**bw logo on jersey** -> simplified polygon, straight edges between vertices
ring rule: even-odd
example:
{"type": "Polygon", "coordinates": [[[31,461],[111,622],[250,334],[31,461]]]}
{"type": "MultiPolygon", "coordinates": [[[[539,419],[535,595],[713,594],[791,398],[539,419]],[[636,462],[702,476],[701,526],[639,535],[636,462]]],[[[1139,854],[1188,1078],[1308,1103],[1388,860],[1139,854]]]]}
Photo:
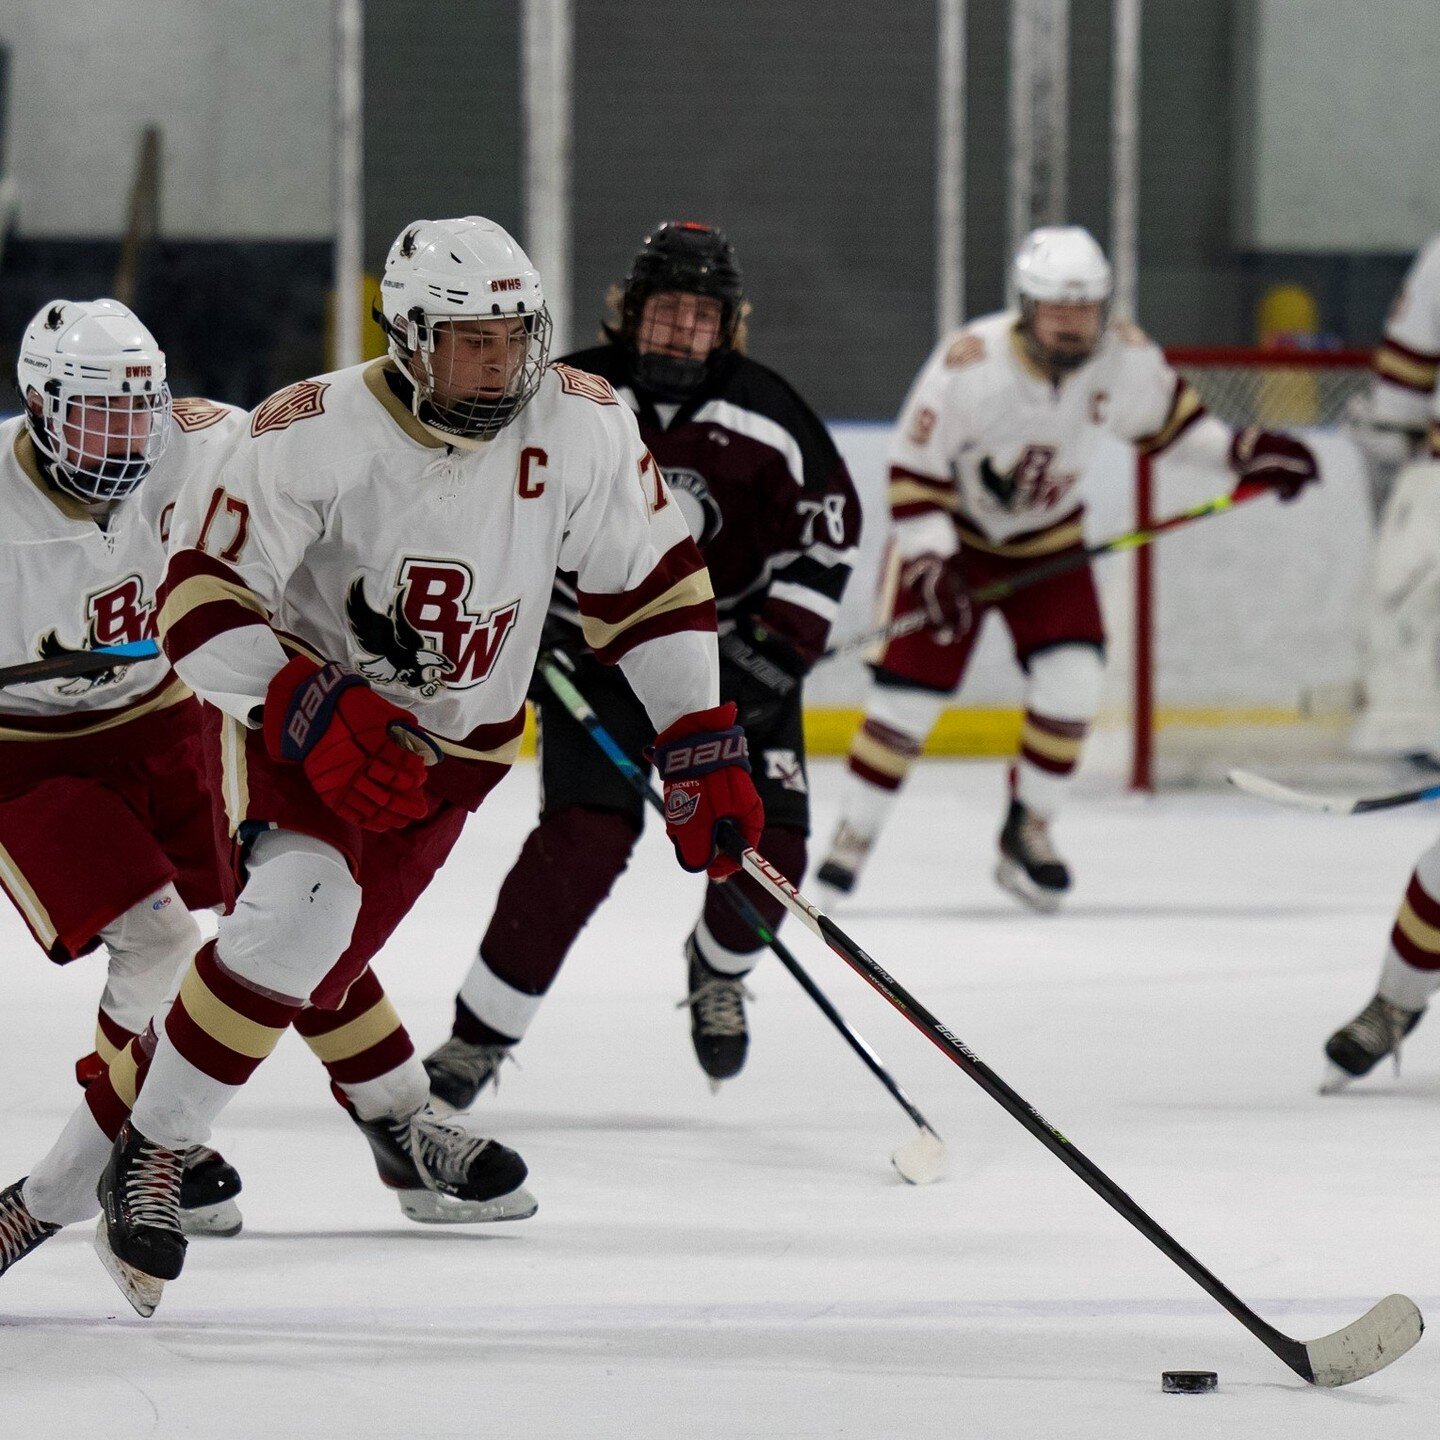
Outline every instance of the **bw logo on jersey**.
{"type": "MultiPolygon", "coordinates": [[[[157,627],[153,601],[146,598],[143,580],[137,575],[129,575],[115,584],[88,597],[86,607],[86,640],[79,646],[68,646],[53,628],[40,638],[36,649],[40,658],[47,659],[80,653],[95,648],[133,643],[156,637],[157,627]]],[[[125,673],[124,666],[66,680],[56,686],[56,693],[69,696],[85,694],[92,690],[117,683],[125,673]]]]}
{"type": "Polygon", "coordinates": [[[367,657],[357,667],[369,681],[403,686],[431,698],[443,687],[463,689],[482,683],[491,673],[518,614],[519,599],[487,610],[473,610],[467,605],[475,580],[469,568],[457,561],[406,558],[390,603],[383,613],[371,607],[361,578],[353,581],[347,594],[346,619],[358,645],[367,657]]]}

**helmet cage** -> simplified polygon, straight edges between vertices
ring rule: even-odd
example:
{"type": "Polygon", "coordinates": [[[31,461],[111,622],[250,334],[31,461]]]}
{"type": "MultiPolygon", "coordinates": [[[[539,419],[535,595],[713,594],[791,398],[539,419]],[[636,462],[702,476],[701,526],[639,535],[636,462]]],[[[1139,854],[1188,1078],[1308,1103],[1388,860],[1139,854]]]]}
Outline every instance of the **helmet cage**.
{"type": "Polygon", "coordinates": [[[510,423],[538,392],[548,365],[553,327],[548,307],[542,305],[538,312],[526,312],[522,306],[507,313],[494,306],[490,314],[429,314],[418,305],[391,321],[377,308],[376,314],[387,334],[391,357],[400,366],[413,386],[412,410],[420,421],[433,429],[465,439],[491,439],[510,423]],[[437,375],[435,358],[441,329],[458,324],[516,319],[523,322],[526,344],[523,358],[510,369],[502,394],[457,395],[449,374],[437,375]]]}
{"type": "MultiPolygon", "coordinates": [[[[35,386],[25,396],[29,434],[58,487],[86,503],[105,503],[125,499],[138,488],[164,453],[171,437],[171,393],[163,378],[156,389],[154,379],[112,381],[112,366],[84,359],[75,364],[74,378],[51,377],[38,387],[40,402],[38,415],[30,402],[35,386]]],[[[140,369],[123,356],[115,366],[140,369]]]]}
{"type": "Polygon", "coordinates": [[[1075,299],[1049,300],[1022,293],[1019,297],[1020,331],[1033,355],[1044,366],[1061,373],[1078,369],[1092,358],[1108,326],[1114,297],[1107,297],[1102,300],[1075,299]],[[1035,308],[1039,304],[1062,305],[1099,304],[1099,318],[1095,345],[1085,354],[1060,351],[1041,345],[1037,338],[1034,326],[1035,308]]]}
{"type": "Polygon", "coordinates": [[[637,385],[663,399],[682,401],[699,387],[717,358],[733,347],[744,304],[742,277],[732,247],[723,231],[694,222],[667,222],[645,241],[626,280],[621,303],[621,330],[637,385]],[[638,345],[640,325],[646,301],[655,294],[669,291],[716,298],[721,302],[721,317],[716,343],[705,359],[641,353],[638,345]]]}

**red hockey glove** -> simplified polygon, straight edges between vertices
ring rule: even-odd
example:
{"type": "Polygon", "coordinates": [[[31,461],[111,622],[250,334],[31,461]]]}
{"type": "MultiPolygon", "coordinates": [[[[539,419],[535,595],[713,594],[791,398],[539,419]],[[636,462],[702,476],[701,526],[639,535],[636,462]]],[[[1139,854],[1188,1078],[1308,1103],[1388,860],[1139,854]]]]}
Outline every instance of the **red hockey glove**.
{"type": "Polygon", "coordinates": [[[332,661],[320,667],[304,657],[295,656],[276,674],[268,689],[262,720],[266,750],[273,759],[300,764],[318,797],[342,819],[374,832],[397,828],[423,817],[427,811],[424,759],[396,739],[391,728],[424,738],[415,716],[380,696],[359,676],[332,661]]]}
{"type": "Polygon", "coordinates": [[[733,820],[747,846],[757,845],[764,827],[764,808],[751,779],[745,735],[736,722],[736,705],[731,703],[682,716],[656,738],[652,757],[663,784],[666,828],[682,868],[691,872],[707,871],[713,879],[723,879],[740,869],[738,861],[717,851],[716,832],[722,820],[733,820]]]}
{"type": "Polygon", "coordinates": [[[959,571],[958,555],[947,557],[927,552],[902,563],[900,575],[901,586],[912,603],[924,610],[929,627],[953,636],[963,635],[972,625],[972,612],[969,597],[959,571]]]}
{"type": "Polygon", "coordinates": [[[1313,452],[1303,441],[1288,433],[1248,427],[1237,432],[1231,445],[1231,465],[1239,479],[1231,498],[1244,500],[1260,490],[1274,490],[1285,503],[1294,500],[1306,486],[1318,481],[1318,468],[1313,452]]]}

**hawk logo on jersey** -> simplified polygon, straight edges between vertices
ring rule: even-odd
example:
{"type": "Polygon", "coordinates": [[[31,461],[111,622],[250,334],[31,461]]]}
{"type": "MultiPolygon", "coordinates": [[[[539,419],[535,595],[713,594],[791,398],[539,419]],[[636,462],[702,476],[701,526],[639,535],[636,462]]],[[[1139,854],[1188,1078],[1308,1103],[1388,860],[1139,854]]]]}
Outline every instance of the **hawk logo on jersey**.
{"type": "Polygon", "coordinates": [[[723,524],[723,514],[705,479],[698,471],[684,467],[662,467],[662,473],[695,542],[703,549],[718,534],[723,524]]]}
{"type": "MultiPolygon", "coordinates": [[[[53,629],[41,638],[37,647],[40,658],[47,659],[76,654],[97,648],[133,643],[157,636],[157,618],[152,601],[146,598],[141,577],[130,574],[117,583],[90,596],[87,601],[86,641],[79,647],[67,646],[53,629]]],[[[128,668],[122,666],[79,677],[70,678],[56,686],[56,693],[69,696],[82,695],[98,688],[118,683],[128,668]]]]}
{"type": "MultiPolygon", "coordinates": [[[[55,693],[66,696],[79,696],[99,688],[117,683],[127,667],[117,667],[67,679],[55,685],[55,693]]],[[[49,659],[85,653],[93,646],[70,647],[60,641],[56,630],[51,630],[40,639],[37,649],[40,659],[49,659]]]]}
{"type": "Polygon", "coordinates": [[[257,437],[271,431],[281,431],[298,422],[324,413],[323,395],[329,387],[328,382],[305,380],[285,388],[265,400],[254,412],[250,429],[251,437],[257,437]]]}
{"type": "Polygon", "coordinates": [[[1052,474],[1050,468],[1057,452],[1052,446],[1027,446],[1013,468],[1007,472],[998,471],[988,455],[981,458],[978,469],[981,482],[1000,508],[1013,512],[1052,508],[1059,503],[1079,479],[1075,473],[1059,475],[1052,474]]]}
{"type": "Polygon", "coordinates": [[[361,578],[353,582],[347,595],[346,616],[359,647],[370,657],[357,667],[368,680],[401,685],[432,698],[443,687],[465,689],[483,682],[491,673],[518,614],[519,599],[485,610],[471,609],[467,604],[474,587],[474,577],[469,568],[456,561],[408,558],[402,564],[391,603],[383,614],[370,607],[361,578]]]}

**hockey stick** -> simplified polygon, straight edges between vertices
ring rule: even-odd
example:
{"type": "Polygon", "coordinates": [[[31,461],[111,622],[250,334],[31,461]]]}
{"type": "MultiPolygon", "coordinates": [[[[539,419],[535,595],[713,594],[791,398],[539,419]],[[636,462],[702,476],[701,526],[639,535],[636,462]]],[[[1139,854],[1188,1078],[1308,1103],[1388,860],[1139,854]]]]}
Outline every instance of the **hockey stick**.
{"type": "Polygon", "coordinates": [[[745,871],[821,939],[968,1076],[1105,1201],[1305,1381],[1324,1387],[1346,1385],[1384,1368],[1416,1344],[1424,1331],[1423,1317],[1411,1299],[1393,1293],[1343,1329],[1311,1341],[1294,1340],[1267,1323],[1161,1227],[1139,1205],[990,1068],[754,849],[746,847],[732,825],[721,827],[720,845],[742,864],[745,871]]]}
{"type": "Polygon", "coordinates": [[[1416,789],[1364,797],[1316,794],[1289,787],[1257,774],[1235,768],[1227,773],[1228,782],[1244,793],[1276,805],[1318,813],[1344,816],[1401,807],[1433,799],[1440,798],[1440,783],[1416,789]]]}
{"type": "MultiPolygon", "coordinates": [[[[1144,528],[1133,530],[1033,566],[1005,579],[995,581],[967,593],[972,604],[988,604],[1047,580],[1084,568],[1100,556],[1142,548],[1165,534],[1201,519],[1230,510],[1272,491],[1265,486],[1215,497],[1144,528]]],[[[927,627],[928,622],[923,612],[916,612],[897,618],[886,625],[851,638],[825,651],[820,658],[826,660],[862,651],[876,645],[907,636],[927,627]]]]}
{"type": "Polygon", "coordinates": [[[0,668],[0,688],[50,679],[81,677],[158,657],[162,652],[154,640],[143,640],[122,645],[83,650],[0,668]]]}
{"type": "MultiPolygon", "coordinates": [[[[944,1143],[885,1067],[873,1050],[850,1026],[743,894],[730,885],[723,885],[721,891],[740,917],[776,955],[783,965],[915,1124],[917,1133],[894,1150],[891,1162],[903,1179],[912,1184],[930,1183],[942,1177],[946,1161],[944,1143]]],[[[664,815],[664,803],[648,782],[643,771],[610,734],[561,666],[565,658],[557,651],[541,656],[537,669],[571,716],[584,727],[596,744],[651,807],[664,815]]]]}

